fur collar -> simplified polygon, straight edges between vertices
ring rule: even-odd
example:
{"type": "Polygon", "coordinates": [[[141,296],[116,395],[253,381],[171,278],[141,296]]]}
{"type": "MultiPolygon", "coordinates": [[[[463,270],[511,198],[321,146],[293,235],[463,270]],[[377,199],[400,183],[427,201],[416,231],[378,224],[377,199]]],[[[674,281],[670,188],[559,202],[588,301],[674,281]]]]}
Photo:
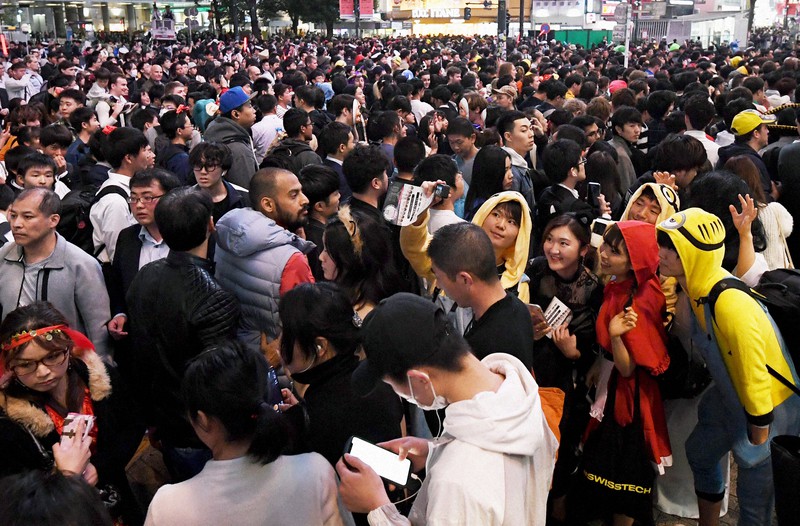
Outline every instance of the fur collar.
{"type": "MultiPolygon", "coordinates": [[[[54,431],[54,425],[47,412],[30,401],[10,396],[6,392],[0,391],[0,407],[10,419],[26,428],[38,437],[44,437],[54,431]]],[[[91,399],[96,402],[106,399],[111,395],[112,389],[110,379],[104,363],[95,352],[87,351],[78,357],[85,365],[88,372],[88,383],[91,399]]]]}

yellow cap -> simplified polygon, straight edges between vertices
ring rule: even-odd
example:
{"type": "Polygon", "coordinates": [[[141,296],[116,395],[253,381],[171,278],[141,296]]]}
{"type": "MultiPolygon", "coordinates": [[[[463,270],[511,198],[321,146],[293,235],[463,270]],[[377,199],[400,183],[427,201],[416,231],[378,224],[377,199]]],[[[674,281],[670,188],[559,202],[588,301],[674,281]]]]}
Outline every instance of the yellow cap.
{"type": "Polygon", "coordinates": [[[776,120],[775,115],[766,115],[761,113],[754,109],[748,109],[737,114],[732,121],[731,130],[737,137],[751,132],[756,129],[762,124],[773,124],[776,120]]]}

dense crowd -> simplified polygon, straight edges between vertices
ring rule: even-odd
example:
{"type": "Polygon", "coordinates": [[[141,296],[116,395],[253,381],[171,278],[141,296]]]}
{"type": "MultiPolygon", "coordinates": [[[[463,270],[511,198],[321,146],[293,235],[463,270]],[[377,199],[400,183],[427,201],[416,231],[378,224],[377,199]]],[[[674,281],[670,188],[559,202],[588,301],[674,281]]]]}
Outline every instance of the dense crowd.
{"type": "Polygon", "coordinates": [[[203,39],[187,44],[11,44],[0,84],[0,319],[0,511],[1,524],[179,524],[580,525],[600,518],[616,526],[653,523],[655,508],[713,526],[728,507],[730,458],[738,465],[737,492],[741,525],[770,525],[775,497],[769,440],[778,435],[800,435],[796,329],[750,290],[768,281],[783,281],[798,294],[792,260],[800,257],[800,236],[792,232],[800,207],[800,59],[792,43],[760,33],[758,47],[703,46],[691,41],[586,48],[554,41],[509,40],[503,51],[495,38],[446,37],[203,39]],[[348,453],[359,438],[411,461],[408,479],[389,479],[372,457],[348,453]],[[131,481],[130,461],[157,449],[166,469],[149,492],[131,481]]]}

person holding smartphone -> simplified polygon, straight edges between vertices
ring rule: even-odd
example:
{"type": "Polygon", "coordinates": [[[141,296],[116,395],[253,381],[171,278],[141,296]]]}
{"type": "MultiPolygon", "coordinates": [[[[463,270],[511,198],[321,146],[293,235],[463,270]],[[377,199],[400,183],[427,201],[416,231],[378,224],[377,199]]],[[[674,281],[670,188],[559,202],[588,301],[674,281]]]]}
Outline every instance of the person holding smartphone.
{"type": "Polygon", "coordinates": [[[542,232],[550,220],[564,213],[573,212],[585,214],[594,218],[604,214],[610,215],[611,210],[602,194],[598,194],[596,202],[587,202],[580,199],[576,186],[586,179],[585,167],[586,159],[583,155],[582,146],[572,140],[566,139],[559,139],[548,145],[543,152],[543,164],[545,172],[552,184],[546,188],[540,197],[537,207],[537,240],[542,240],[542,232]]]}
{"type": "MultiPolygon", "coordinates": [[[[465,340],[449,325],[445,312],[428,299],[401,292],[381,302],[366,319],[362,328],[363,344],[367,359],[361,362],[353,377],[357,392],[368,393],[384,381],[400,396],[426,410],[447,408],[443,436],[432,441],[413,437],[397,439],[377,445],[399,454],[400,460],[410,459],[413,471],[419,472],[426,466],[427,474],[408,517],[400,514],[385,492],[381,479],[369,465],[353,455],[345,454],[335,467],[341,480],[340,491],[343,502],[353,512],[368,513],[369,524],[392,525],[429,524],[479,524],[487,526],[506,524],[545,524],[546,502],[554,465],[557,441],[546,421],[536,382],[527,368],[513,356],[497,352],[478,361],[465,340]]],[[[482,263],[486,272],[493,272],[493,259],[487,256],[482,263]]]]}
{"type": "Polygon", "coordinates": [[[48,471],[54,468],[66,476],[80,477],[90,484],[99,487],[113,485],[121,497],[122,514],[127,525],[141,523],[143,514],[137,507],[125,474],[125,467],[134,454],[144,434],[144,424],[137,414],[130,412],[131,404],[120,384],[114,369],[102,361],[87,337],[69,327],[63,315],[48,302],[36,302],[9,312],[0,326],[0,477],[32,470],[48,471]],[[70,412],[94,417],[94,425],[87,429],[87,424],[81,418],[71,438],[67,432],[70,412]]]}

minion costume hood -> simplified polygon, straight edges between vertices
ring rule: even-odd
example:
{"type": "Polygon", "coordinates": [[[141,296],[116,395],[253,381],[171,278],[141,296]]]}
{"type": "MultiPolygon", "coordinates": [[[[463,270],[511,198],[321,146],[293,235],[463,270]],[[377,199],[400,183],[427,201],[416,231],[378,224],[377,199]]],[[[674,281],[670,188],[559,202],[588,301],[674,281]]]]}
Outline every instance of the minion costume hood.
{"type": "Polygon", "coordinates": [[[670,186],[656,183],[645,183],[638,188],[631,197],[621,217],[621,221],[631,220],[630,211],[633,204],[648,187],[653,192],[661,208],[661,212],[658,217],[656,223],[657,224],[667,220],[680,209],[680,200],[677,193],[670,186]]]}
{"type": "Polygon", "coordinates": [[[747,293],[731,288],[720,294],[715,304],[713,321],[706,319],[706,304],[700,300],[708,296],[714,285],[722,279],[733,277],[722,266],[724,254],[725,227],[718,217],[699,208],[690,208],[671,217],[657,226],[658,230],[669,235],[682,264],[691,305],[702,330],[709,334],[713,331],[721,357],[739,401],[746,411],[748,420],[755,425],[766,425],[772,421],[772,410],[793,394],[789,389],[770,376],[764,364],[769,365],[786,378],[794,378],[792,367],[784,354],[771,322],[758,302],[752,300],[747,293]]]}
{"type": "Polygon", "coordinates": [[[500,279],[504,289],[510,289],[517,286],[518,298],[527,304],[530,299],[528,279],[524,273],[528,259],[532,228],[532,224],[530,208],[522,195],[514,191],[504,191],[490,197],[478,210],[473,218],[472,223],[481,226],[494,208],[501,203],[512,201],[519,203],[522,209],[519,231],[515,244],[508,248],[503,256],[505,261],[505,269],[500,279]]]}

